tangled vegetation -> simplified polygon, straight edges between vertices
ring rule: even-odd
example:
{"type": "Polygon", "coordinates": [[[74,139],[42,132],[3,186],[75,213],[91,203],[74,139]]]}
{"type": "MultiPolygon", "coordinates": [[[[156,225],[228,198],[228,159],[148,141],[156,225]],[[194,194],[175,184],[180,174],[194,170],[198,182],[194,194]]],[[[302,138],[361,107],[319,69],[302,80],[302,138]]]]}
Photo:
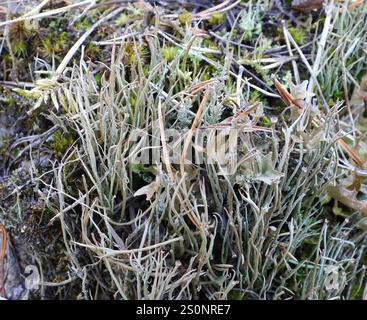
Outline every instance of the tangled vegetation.
{"type": "Polygon", "coordinates": [[[358,0],[324,1],[250,1],[63,1],[45,1],[15,8],[9,3],[0,9],[2,36],[0,52],[0,219],[2,246],[0,264],[16,271],[12,278],[3,268],[2,295],[11,299],[170,299],[367,299],[367,138],[367,2],[358,0]],[[201,163],[187,161],[188,146],[204,128],[226,133],[234,129],[237,139],[229,141],[236,153],[235,169],[228,173],[221,157],[211,154],[215,138],[208,134],[205,146],[194,145],[194,151],[201,163]],[[41,273],[37,288],[27,288],[24,269],[34,264],[41,273]],[[160,157],[148,163],[136,161],[145,152],[151,153],[159,149],[160,157]],[[167,136],[169,132],[180,132],[171,142],[167,136]],[[172,146],[182,146],[177,153],[172,146]]]}

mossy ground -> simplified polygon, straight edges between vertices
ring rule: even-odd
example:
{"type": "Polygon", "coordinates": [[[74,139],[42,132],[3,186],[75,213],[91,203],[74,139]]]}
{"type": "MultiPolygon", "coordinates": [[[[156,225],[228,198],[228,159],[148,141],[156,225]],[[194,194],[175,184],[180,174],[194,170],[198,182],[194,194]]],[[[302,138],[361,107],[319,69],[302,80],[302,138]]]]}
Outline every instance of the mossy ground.
{"type": "MultiPolygon", "coordinates": [[[[14,243],[27,243],[25,251],[29,252],[26,263],[42,267],[44,285],[39,290],[25,291],[29,298],[64,299],[335,299],[359,299],[366,296],[366,227],[364,205],[366,198],[366,133],[364,129],[367,92],[361,87],[366,73],[366,3],[349,8],[347,3],[334,3],[331,14],[326,7],[310,12],[291,10],[291,2],[256,1],[229,1],[223,8],[220,1],[201,1],[164,5],[154,1],[124,4],[120,12],[94,29],[59,74],[54,75],[74,44],[99,21],[117,8],[99,1],[85,12],[81,7],[43,18],[12,23],[4,27],[0,64],[0,217],[14,243]],[[235,175],[221,177],[218,165],[184,166],[184,176],[180,166],[130,164],[127,157],[132,129],[152,131],[151,124],[158,120],[167,129],[189,129],[207,93],[208,98],[200,125],[205,126],[226,124],[243,111],[258,105],[240,121],[248,131],[241,136],[240,161],[235,175]],[[282,96],[274,78],[297,100],[289,102],[282,96]],[[154,188],[151,198],[137,192],[148,185],[154,188]],[[309,92],[300,86],[303,80],[315,81],[309,92]],[[345,134],[347,147],[339,145],[337,136],[345,134]],[[342,195],[352,190],[354,199],[346,202],[342,195]],[[41,86],[39,80],[53,77],[57,80],[41,86]],[[325,189],[329,184],[338,190],[331,195],[325,189]],[[330,17],[334,29],[324,31],[330,17]],[[301,112],[296,104],[301,104],[306,111],[301,112]],[[324,33],[327,40],[321,46],[324,33]]],[[[39,12],[65,7],[69,2],[52,1],[39,12]]],[[[20,15],[9,11],[3,21],[20,15]]]]}

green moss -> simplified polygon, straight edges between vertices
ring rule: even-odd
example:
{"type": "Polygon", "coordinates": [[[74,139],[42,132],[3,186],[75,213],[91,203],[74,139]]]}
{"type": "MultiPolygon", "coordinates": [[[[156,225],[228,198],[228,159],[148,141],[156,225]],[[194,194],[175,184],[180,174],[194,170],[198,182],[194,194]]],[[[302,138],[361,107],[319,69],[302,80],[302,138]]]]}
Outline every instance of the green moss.
{"type": "Polygon", "coordinates": [[[89,42],[86,47],[85,51],[85,55],[90,58],[93,59],[101,59],[103,58],[102,51],[101,51],[100,47],[99,47],[95,45],[91,42],[89,42]]]}
{"type": "Polygon", "coordinates": [[[148,183],[152,182],[156,174],[156,169],[152,166],[146,166],[143,164],[132,164],[131,167],[132,171],[135,173],[142,179],[146,182],[148,183]]]}
{"type": "Polygon", "coordinates": [[[138,44],[140,45],[133,45],[135,44],[129,42],[125,44],[123,55],[123,59],[124,63],[130,66],[139,59],[140,63],[144,65],[148,54],[148,50],[146,46],[147,45],[138,44]]]}
{"type": "Polygon", "coordinates": [[[192,14],[185,9],[184,8],[183,12],[178,15],[178,19],[180,24],[183,26],[187,25],[191,25],[192,19],[192,14]]]}
{"type": "Polygon", "coordinates": [[[130,103],[131,108],[134,109],[135,107],[136,101],[136,97],[134,95],[130,95],[129,101],[130,103]]]}
{"type": "Polygon", "coordinates": [[[337,100],[343,100],[344,98],[344,92],[341,90],[336,90],[334,94],[334,98],[337,100]]]}
{"type": "Polygon", "coordinates": [[[240,291],[236,290],[232,290],[232,291],[228,293],[228,300],[242,300],[243,298],[243,293],[240,291]]]}
{"type": "Polygon", "coordinates": [[[192,72],[190,71],[183,71],[180,69],[178,69],[178,75],[181,80],[191,81],[192,79],[192,72]]]}
{"type": "Polygon", "coordinates": [[[209,23],[212,25],[217,25],[223,23],[225,20],[225,15],[223,13],[219,12],[218,12],[214,14],[209,18],[209,23]]]}
{"type": "Polygon", "coordinates": [[[59,55],[66,49],[67,45],[68,33],[66,32],[62,32],[58,34],[52,33],[45,38],[42,42],[42,47],[41,51],[45,57],[50,57],[54,55],[59,55]]]}
{"type": "Polygon", "coordinates": [[[351,287],[351,299],[356,300],[362,300],[363,298],[363,287],[357,283],[353,283],[351,287]]]}
{"type": "Polygon", "coordinates": [[[261,119],[261,121],[262,125],[266,127],[270,127],[272,123],[270,119],[266,116],[263,116],[261,119]]]}
{"type": "Polygon", "coordinates": [[[86,16],[85,18],[75,24],[75,28],[78,30],[85,30],[89,28],[91,24],[88,18],[86,16]]]}
{"type": "Polygon", "coordinates": [[[34,92],[30,90],[27,90],[19,88],[14,88],[13,91],[17,93],[19,95],[26,98],[37,99],[41,96],[40,95],[38,92],[34,92]]]}
{"type": "Polygon", "coordinates": [[[129,19],[130,20],[129,16],[123,13],[124,14],[122,14],[116,19],[115,24],[115,25],[119,27],[123,26],[128,23],[129,19]]]}
{"type": "Polygon", "coordinates": [[[10,141],[9,136],[5,135],[0,135],[0,152],[1,154],[5,153],[5,152],[9,145],[10,141]]]}
{"type": "Polygon", "coordinates": [[[13,96],[9,96],[7,100],[7,103],[9,107],[14,107],[16,104],[16,100],[13,96]]]}
{"type": "Polygon", "coordinates": [[[260,78],[267,83],[267,84],[272,85],[272,81],[269,74],[269,71],[264,69],[261,64],[255,62],[250,58],[244,58],[240,60],[241,65],[242,64],[251,67],[260,78]]]}
{"type": "Polygon", "coordinates": [[[178,52],[178,48],[176,47],[170,46],[166,46],[166,47],[162,49],[162,58],[168,62],[172,61],[174,59],[178,52]]]}
{"type": "Polygon", "coordinates": [[[254,90],[254,91],[251,92],[249,101],[250,103],[251,104],[252,104],[260,100],[260,94],[259,92],[254,90]]]}
{"type": "Polygon", "coordinates": [[[72,145],[74,141],[72,137],[68,134],[66,134],[60,130],[59,130],[54,133],[52,142],[50,142],[50,146],[55,153],[60,156],[64,154],[68,148],[72,145]]]}
{"type": "Polygon", "coordinates": [[[94,75],[94,78],[97,84],[100,85],[101,85],[102,78],[102,74],[100,73],[98,73],[94,75]]]}
{"type": "Polygon", "coordinates": [[[290,27],[288,30],[291,35],[296,42],[300,45],[301,45],[305,44],[306,40],[306,34],[304,30],[300,28],[290,27]]]}
{"type": "Polygon", "coordinates": [[[19,39],[12,42],[12,50],[15,56],[16,55],[18,57],[25,57],[27,54],[27,48],[26,43],[23,39],[19,39]]]}

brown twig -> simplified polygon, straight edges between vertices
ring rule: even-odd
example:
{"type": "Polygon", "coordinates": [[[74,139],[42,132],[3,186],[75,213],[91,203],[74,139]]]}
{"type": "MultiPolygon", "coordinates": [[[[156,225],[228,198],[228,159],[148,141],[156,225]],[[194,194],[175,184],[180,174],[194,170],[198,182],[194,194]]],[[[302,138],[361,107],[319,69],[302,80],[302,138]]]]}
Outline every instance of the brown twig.
{"type": "Polygon", "coordinates": [[[5,282],[5,257],[7,245],[7,233],[4,225],[2,224],[0,224],[0,231],[2,234],[2,244],[0,252],[1,270],[1,284],[2,288],[1,290],[1,294],[4,298],[6,297],[5,282]]]}

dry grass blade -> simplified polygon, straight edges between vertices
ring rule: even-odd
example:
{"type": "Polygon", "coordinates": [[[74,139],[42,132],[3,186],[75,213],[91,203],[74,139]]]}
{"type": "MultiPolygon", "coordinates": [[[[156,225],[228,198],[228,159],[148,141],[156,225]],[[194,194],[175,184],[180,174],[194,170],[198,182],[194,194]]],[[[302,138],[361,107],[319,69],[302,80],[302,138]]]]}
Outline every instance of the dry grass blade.
{"type": "MultiPolygon", "coordinates": [[[[0,23],[0,27],[6,26],[11,24],[20,22],[25,21],[38,19],[55,15],[68,11],[71,9],[92,3],[94,1],[92,0],[87,0],[56,9],[40,13],[34,14],[25,14],[24,16],[11,20],[5,21],[0,23]]],[[[36,12],[43,7],[46,3],[46,1],[45,1],[38,6],[33,10],[36,12]]]]}

